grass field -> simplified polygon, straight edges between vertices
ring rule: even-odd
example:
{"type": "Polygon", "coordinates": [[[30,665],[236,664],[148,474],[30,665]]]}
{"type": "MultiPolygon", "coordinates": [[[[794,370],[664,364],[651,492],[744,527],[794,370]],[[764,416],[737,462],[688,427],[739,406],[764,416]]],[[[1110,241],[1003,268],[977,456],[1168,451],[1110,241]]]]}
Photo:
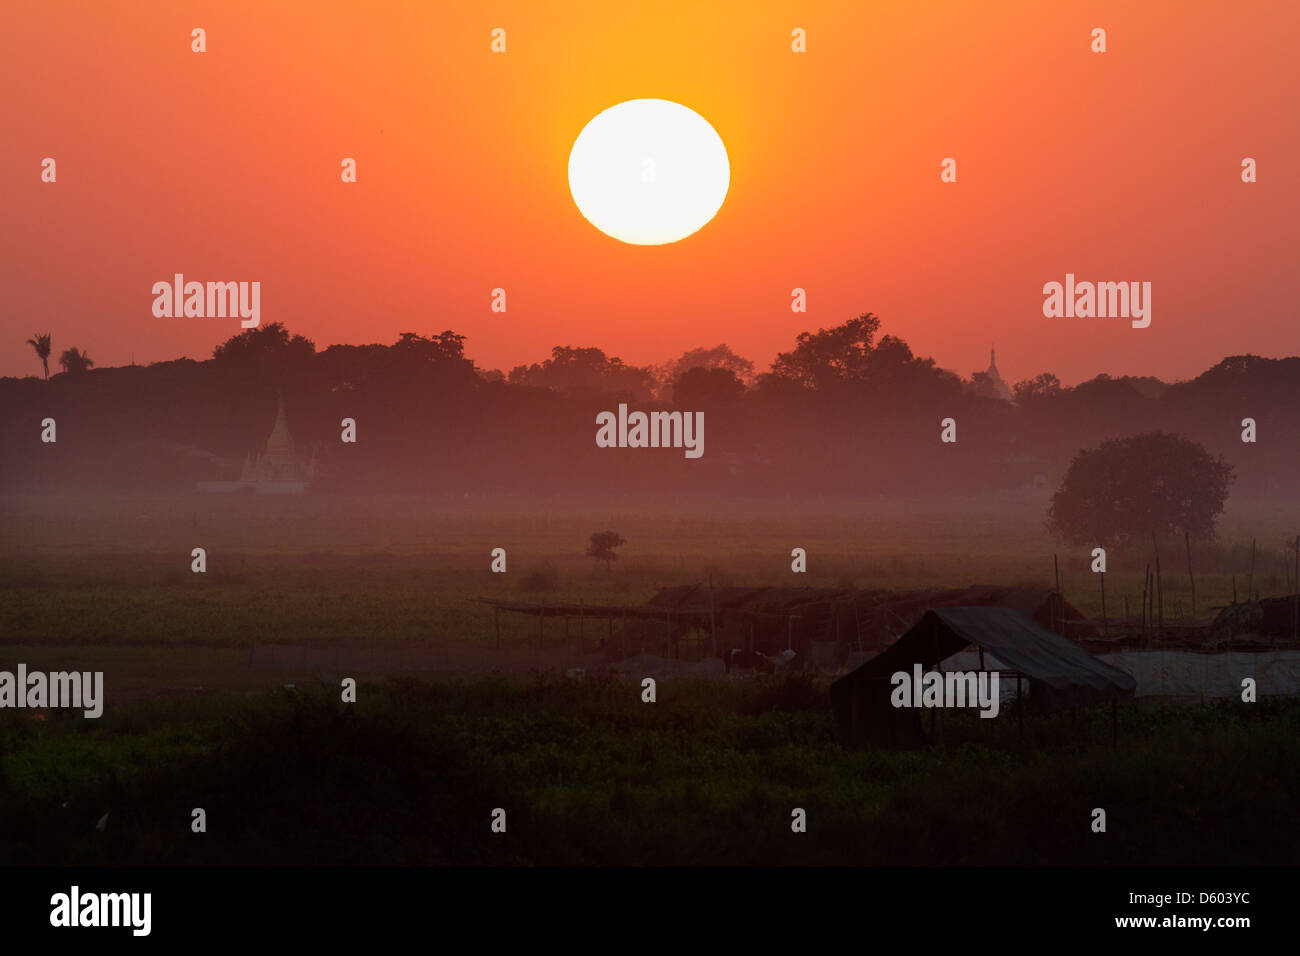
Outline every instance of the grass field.
{"type": "MultiPolygon", "coordinates": [[[[106,711],[98,721],[61,711],[0,710],[0,863],[472,863],[574,864],[1291,863],[1300,849],[1293,794],[1300,791],[1300,702],[1288,700],[1178,707],[1147,699],[1121,707],[1120,747],[1111,749],[1108,709],[1028,719],[1026,741],[1017,740],[1014,705],[993,721],[945,712],[936,745],[918,752],[848,751],[837,742],[825,684],[806,679],[661,683],[656,704],[641,703],[638,684],[605,677],[366,678],[357,704],[341,704],[336,676],[249,668],[249,643],[424,646],[474,652],[493,643],[492,614],[474,596],[639,604],[661,586],[693,582],[905,588],[983,583],[1051,585],[1053,553],[1059,555],[1066,597],[1088,614],[1101,613],[1088,549],[1061,547],[1042,530],[1043,497],[962,502],[607,502],[186,497],[0,499],[0,668],[104,670],[106,711]],[[589,534],[611,528],[628,540],[608,570],[583,555],[589,534]],[[489,573],[492,548],[508,549],[508,574],[489,573]],[[791,548],[808,549],[808,574],[790,573],[791,548]],[[489,832],[494,807],[508,810],[507,835],[489,832]],[[207,549],[208,573],[190,572],[191,548],[207,549]],[[190,832],[192,808],[207,810],[208,833],[190,832]],[[791,833],[792,808],[808,811],[808,833],[791,833]],[[1094,806],[1108,811],[1106,834],[1089,829],[1094,806]]],[[[1231,506],[1216,543],[1195,549],[1198,610],[1230,600],[1233,573],[1244,595],[1252,537],[1259,537],[1254,585],[1264,595],[1287,589],[1285,544],[1300,522],[1293,502],[1253,502],[1231,506]]],[[[1109,554],[1108,609],[1114,619],[1127,592],[1135,610],[1149,550],[1109,554]]],[[[1191,602],[1184,555],[1176,542],[1161,542],[1167,616],[1191,602]]],[[[536,625],[501,616],[506,647],[530,647],[536,625]]]]}
{"type": "Polygon", "coordinates": [[[1108,708],[1029,720],[1025,746],[1016,743],[1015,720],[982,721],[972,715],[943,714],[940,747],[913,753],[844,750],[836,741],[823,687],[806,681],[662,685],[657,703],[643,704],[636,683],[593,679],[511,681],[483,678],[463,683],[362,685],[357,704],[342,705],[334,689],[135,703],[92,723],[73,716],[38,722],[6,712],[0,731],[0,862],[154,863],[645,864],[1203,864],[1293,863],[1300,846],[1293,795],[1300,790],[1300,705],[1293,701],[1183,709],[1149,702],[1122,708],[1121,748],[1111,750],[1108,708]],[[208,832],[191,833],[191,810],[207,812],[208,832]],[[792,809],[807,811],[807,833],[791,832],[792,809]],[[490,814],[506,809],[507,833],[490,832],[490,814]],[[1092,809],[1106,809],[1107,832],[1091,832],[1092,809]]]}
{"type": "MultiPolygon", "coordinates": [[[[0,644],[45,644],[246,646],[251,642],[484,642],[492,633],[492,612],[470,600],[478,596],[636,604],[662,586],[714,579],[715,583],[901,588],[986,583],[1052,586],[1053,554],[1059,554],[1066,597],[1087,614],[1101,616],[1100,589],[1089,569],[1090,549],[1054,543],[1043,529],[1044,496],[957,502],[732,502],[583,503],[554,500],[302,498],[182,496],[170,498],[9,498],[0,500],[0,644]],[[628,540],[608,570],[583,554],[591,532],[614,529],[628,540]],[[508,550],[508,573],[489,573],[489,552],[498,546],[508,550]],[[796,546],[808,550],[808,573],[792,575],[789,552],[796,546]],[[189,570],[194,546],[207,550],[207,574],[189,570]]],[[[1198,613],[1231,600],[1233,574],[1245,594],[1252,536],[1259,539],[1254,585],[1264,595],[1288,590],[1286,543],[1300,523],[1300,506],[1293,502],[1251,502],[1229,507],[1217,542],[1195,546],[1198,613]]],[[[1136,617],[1150,545],[1108,554],[1108,614],[1122,617],[1126,595],[1136,617]]],[[[1161,542],[1166,614],[1171,621],[1192,610],[1183,542],[1161,542]]],[[[532,640],[525,622],[502,619],[507,639],[532,640]]]]}

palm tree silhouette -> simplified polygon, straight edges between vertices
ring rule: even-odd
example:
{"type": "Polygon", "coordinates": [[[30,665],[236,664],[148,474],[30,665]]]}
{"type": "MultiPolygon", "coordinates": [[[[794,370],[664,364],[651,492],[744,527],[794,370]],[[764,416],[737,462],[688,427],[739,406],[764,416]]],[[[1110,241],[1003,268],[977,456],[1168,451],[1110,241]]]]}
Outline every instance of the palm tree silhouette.
{"type": "Polygon", "coordinates": [[[48,361],[51,354],[52,343],[51,345],[52,336],[50,333],[42,334],[37,333],[32,339],[27,340],[27,344],[32,346],[43,363],[45,380],[49,379],[49,368],[48,361]]]}
{"type": "Polygon", "coordinates": [[[69,374],[79,374],[83,373],[93,366],[94,362],[87,353],[75,347],[66,350],[60,357],[60,364],[69,374]]]}

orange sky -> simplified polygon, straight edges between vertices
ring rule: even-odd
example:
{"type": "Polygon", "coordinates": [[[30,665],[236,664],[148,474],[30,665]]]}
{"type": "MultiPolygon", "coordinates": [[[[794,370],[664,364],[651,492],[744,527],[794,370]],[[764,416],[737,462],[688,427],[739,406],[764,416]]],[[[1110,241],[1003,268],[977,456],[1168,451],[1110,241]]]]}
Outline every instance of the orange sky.
{"type": "Polygon", "coordinates": [[[1071,383],[1099,372],[1189,377],[1229,353],[1300,353],[1297,303],[1300,4],[1286,2],[1048,2],[642,3],[355,3],[140,0],[99,3],[47,0],[0,11],[0,198],[0,375],[39,371],[26,337],[51,330],[56,351],[79,344],[102,366],[209,354],[239,328],[236,319],[154,318],[151,285],[180,271],[193,280],[260,280],[263,324],[279,320],[318,343],[393,342],[401,331],[465,333],[469,355],[489,369],[542,359],[554,344],[597,345],[638,365],[724,341],[763,367],[800,332],[872,311],[917,351],[965,374],[986,365],[990,343],[1009,381],[1052,370],[1071,383]],[[666,247],[625,246],[588,225],[569,198],[568,151],[585,122],[607,106],[640,96],[677,100],[704,115],[727,144],[732,189],[716,218],[696,235],[666,247]],[[1152,281],[1153,325],[1141,331],[1120,320],[1043,318],[1041,287],[1069,271],[1083,279],[1152,281]],[[340,183],[340,159],[357,158],[359,183],[340,183]],[[1242,157],[1259,161],[1259,183],[1240,183],[1242,157]],[[790,289],[808,289],[808,314],[790,312],[790,289]],[[958,183],[939,182],[939,161],[957,158],[958,183]],[[1091,54],[1089,32],[1106,27],[1109,52],[1091,54]],[[491,288],[507,289],[508,313],[489,311],[491,288]],[[40,183],[40,160],[57,159],[58,183],[40,183]],[[790,53],[790,29],[807,30],[808,53],[790,53]],[[208,53],[190,52],[192,27],[207,29],[208,53]],[[489,32],[505,27],[509,52],[492,54],[489,32]]]}

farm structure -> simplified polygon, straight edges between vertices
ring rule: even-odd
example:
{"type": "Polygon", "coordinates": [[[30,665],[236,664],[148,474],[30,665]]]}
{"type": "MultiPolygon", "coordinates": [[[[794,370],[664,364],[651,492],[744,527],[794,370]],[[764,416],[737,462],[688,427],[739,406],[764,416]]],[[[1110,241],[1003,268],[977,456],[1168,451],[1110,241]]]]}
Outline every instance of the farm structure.
{"type": "Polygon", "coordinates": [[[820,670],[836,670],[862,656],[883,649],[910,628],[926,611],[940,607],[966,606],[999,607],[1021,611],[1045,627],[1066,630],[1076,639],[1092,634],[1092,623],[1054,592],[1039,589],[980,585],[965,588],[906,591],[803,587],[745,587],[696,585],[662,588],[646,604],[627,606],[587,605],[576,603],[526,603],[481,599],[499,612],[504,611],[539,617],[539,644],[543,638],[547,618],[562,618],[565,633],[572,641],[571,620],[578,619],[577,642],[588,649],[603,648],[605,658],[616,661],[644,651],[679,660],[728,659],[732,649],[769,656],[791,650],[804,665],[820,670]]]}
{"type": "MultiPolygon", "coordinates": [[[[1134,696],[1137,684],[1133,676],[1095,656],[1021,612],[1010,608],[988,607],[944,607],[925,612],[918,622],[890,647],[830,685],[831,705],[844,743],[851,745],[869,744],[891,747],[916,747],[925,741],[918,709],[892,706],[893,675],[902,671],[910,679],[917,664],[924,672],[942,668],[942,662],[971,647],[977,648],[979,671],[998,671],[1001,682],[1014,679],[1018,704],[1024,683],[1027,687],[1032,708],[1044,713],[1110,700],[1114,722],[1116,701],[1134,696]]],[[[1023,733],[1024,707],[1015,707],[1023,733]]],[[[931,735],[936,711],[931,709],[931,735]]]]}

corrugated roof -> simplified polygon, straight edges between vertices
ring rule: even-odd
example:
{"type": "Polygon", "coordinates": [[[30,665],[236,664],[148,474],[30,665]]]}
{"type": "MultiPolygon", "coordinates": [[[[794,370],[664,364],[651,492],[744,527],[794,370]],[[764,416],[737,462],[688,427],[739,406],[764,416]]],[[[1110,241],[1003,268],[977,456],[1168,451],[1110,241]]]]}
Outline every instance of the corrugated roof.
{"type": "Polygon", "coordinates": [[[984,648],[1007,667],[1058,690],[1084,686],[1107,696],[1132,696],[1136,683],[1131,675],[1103,661],[1058,634],[1046,629],[1021,611],[1000,607],[945,607],[930,610],[893,645],[842,679],[850,683],[856,678],[887,678],[898,670],[910,670],[915,663],[930,668],[949,655],[971,645],[984,648]]]}

